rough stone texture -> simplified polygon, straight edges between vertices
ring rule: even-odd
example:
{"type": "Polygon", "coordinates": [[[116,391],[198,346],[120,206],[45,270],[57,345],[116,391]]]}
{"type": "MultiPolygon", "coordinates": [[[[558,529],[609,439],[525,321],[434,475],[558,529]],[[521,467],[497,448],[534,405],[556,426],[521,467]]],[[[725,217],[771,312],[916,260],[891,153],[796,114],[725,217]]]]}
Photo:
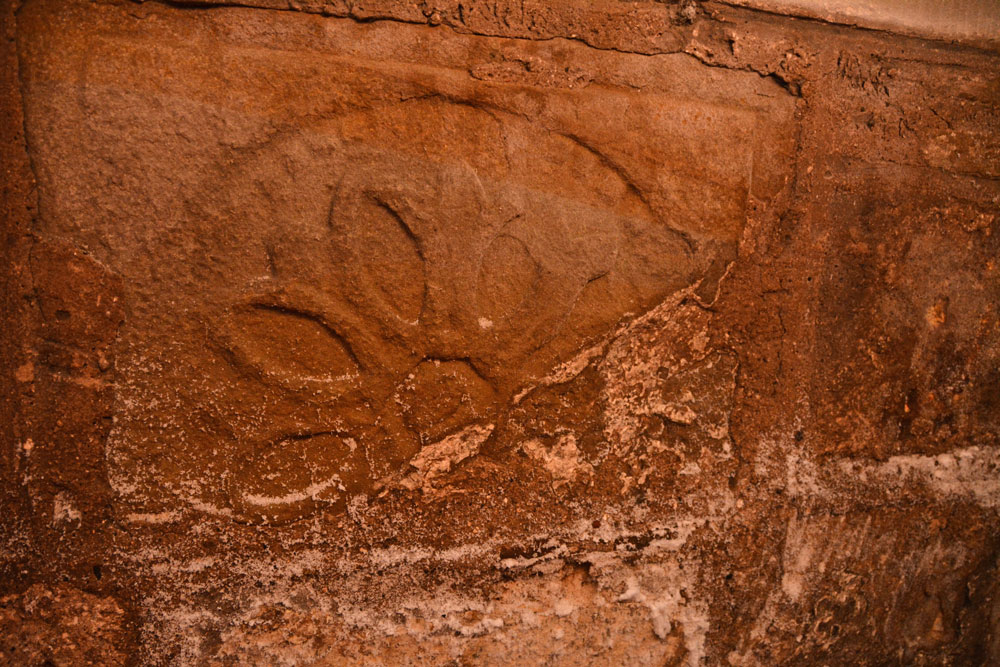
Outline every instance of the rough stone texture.
{"type": "Polygon", "coordinates": [[[950,0],[943,2],[936,0],[724,0],[729,4],[756,8],[773,12],[874,29],[881,29],[908,35],[969,42],[994,48],[1000,45],[1000,15],[994,0],[950,0]]]}
{"type": "Polygon", "coordinates": [[[124,611],[112,597],[97,597],[64,584],[57,584],[52,590],[41,584],[35,584],[19,595],[8,596],[0,599],[0,628],[5,644],[3,648],[5,661],[10,664],[123,665],[128,663],[130,645],[127,626],[124,611]]]}
{"type": "Polygon", "coordinates": [[[397,2],[125,3],[32,0],[4,9],[4,214],[0,429],[4,493],[0,502],[0,654],[8,664],[990,664],[1000,661],[1000,268],[1000,56],[989,50],[828,25],[711,3],[397,2]]]}

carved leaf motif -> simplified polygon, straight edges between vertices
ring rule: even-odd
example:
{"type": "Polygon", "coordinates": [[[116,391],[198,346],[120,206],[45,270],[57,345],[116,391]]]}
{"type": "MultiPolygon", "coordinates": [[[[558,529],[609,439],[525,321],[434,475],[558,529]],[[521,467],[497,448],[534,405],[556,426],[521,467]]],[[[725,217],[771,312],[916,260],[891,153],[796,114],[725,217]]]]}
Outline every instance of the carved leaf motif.
{"type": "Polygon", "coordinates": [[[529,297],[535,288],[540,274],[540,268],[522,241],[508,235],[499,235],[488,246],[482,258],[477,284],[477,304],[480,315],[491,322],[512,316],[529,297]]]}
{"type": "Polygon", "coordinates": [[[230,320],[232,350],[245,361],[268,375],[313,380],[330,380],[356,374],[360,368],[344,339],[314,315],[301,311],[269,305],[254,304],[237,310],[230,320]]]}
{"type": "Polygon", "coordinates": [[[394,206],[374,192],[360,200],[350,240],[356,261],[360,266],[365,280],[370,284],[392,312],[402,319],[411,322],[417,321],[422,311],[426,284],[425,268],[418,241],[408,224],[394,206]]]}

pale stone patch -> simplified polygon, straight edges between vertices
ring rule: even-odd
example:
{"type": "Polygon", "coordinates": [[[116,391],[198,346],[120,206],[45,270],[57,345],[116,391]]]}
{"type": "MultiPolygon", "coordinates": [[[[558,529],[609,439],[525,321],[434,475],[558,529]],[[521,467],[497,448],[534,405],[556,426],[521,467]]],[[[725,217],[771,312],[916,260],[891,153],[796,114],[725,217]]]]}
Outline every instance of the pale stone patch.
{"type": "Polygon", "coordinates": [[[472,425],[423,448],[408,464],[417,470],[404,478],[400,483],[404,488],[412,490],[420,488],[426,492],[433,489],[438,479],[452,470],[454,465],[477,454],[481,446],[489,438],[495,427],[492,423],[487,425],[472,425]]]}
{"type": "Polygon", "coordinates": [[[82,517],[81,512],[74,507],[69,496],[65,492],[61,492],[55,495],[53,503],[53,524],[75,521],[80,521],[82,517]]]}
{"type": "Polygon", "coordinates": [[[541,464],[544,469],[553,477],[553,485],[557,488],[561,486],[585,479],[589,479],[594,473],[593,467],[581,459],[575,437],[571,434],[563,434],[558,437],[556,444],[551,447],[546,447],[541,441],[534,439],[522,443],[521,448],[530,458],[541,464]]]}

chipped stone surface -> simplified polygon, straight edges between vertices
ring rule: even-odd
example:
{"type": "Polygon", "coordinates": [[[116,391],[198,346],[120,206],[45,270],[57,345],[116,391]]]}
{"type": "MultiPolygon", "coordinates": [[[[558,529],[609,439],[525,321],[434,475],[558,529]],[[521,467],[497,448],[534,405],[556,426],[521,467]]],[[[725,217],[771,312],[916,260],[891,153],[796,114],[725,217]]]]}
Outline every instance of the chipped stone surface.
{"type": "Polygon", "coordinates": [[[113,597],[92,595],[66,585],[47,586],[35,584],[19,595],[10,595],[0,598],[0,635],[3,639],[3,664],[18,665],[55,664],[75,664],[126,665],[129,659],[130,640],[126,613],[113,597]]]}
{"type": "Polygon", "coordinates": [[[5,161],[4,332],[0,339],[3,514],[0,518],[0,624],[14,664],[554,664],[558,665],[987,664],[1000,660],[1000,469],[1000,274],[1000,82],[995,52],[787,18],[711,2],[369,2],[131,3],[28,0],[5,12],[5,161]]]}

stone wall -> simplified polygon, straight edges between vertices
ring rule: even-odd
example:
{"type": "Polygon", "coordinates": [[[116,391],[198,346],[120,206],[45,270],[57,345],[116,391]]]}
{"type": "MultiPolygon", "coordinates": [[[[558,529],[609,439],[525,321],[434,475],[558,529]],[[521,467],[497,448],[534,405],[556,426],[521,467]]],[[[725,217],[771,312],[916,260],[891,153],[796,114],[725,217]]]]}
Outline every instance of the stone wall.
{"type": "Polygon", "coordinates": [[[0,339],[0,660],[12,664],[554,664],[559,665],[988,664],[1000,660],[1000,55],[976,31],[913,37],[714,2],[342,2],[147,2],[28,0],[4,9],[2,327],[0,339]]]}

